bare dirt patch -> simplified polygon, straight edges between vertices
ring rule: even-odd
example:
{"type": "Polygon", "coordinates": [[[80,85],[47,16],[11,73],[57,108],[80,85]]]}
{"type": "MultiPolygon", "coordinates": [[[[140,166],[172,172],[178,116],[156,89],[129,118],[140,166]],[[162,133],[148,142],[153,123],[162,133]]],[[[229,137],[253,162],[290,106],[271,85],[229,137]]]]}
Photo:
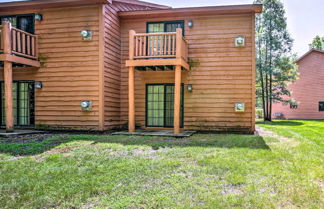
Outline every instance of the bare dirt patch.
{"type": "Polygon", "coordinates": [[[264,128],[260,127],[256,127],[256,135],[264,137],[268,137],[275,138],[281,142],[282,143],[286,144],[291,147],[295,147],[299,145],[300,142],[292,138],[288,138],[283,136],[281,136],[271,131],[267,130],[264,128]]]}

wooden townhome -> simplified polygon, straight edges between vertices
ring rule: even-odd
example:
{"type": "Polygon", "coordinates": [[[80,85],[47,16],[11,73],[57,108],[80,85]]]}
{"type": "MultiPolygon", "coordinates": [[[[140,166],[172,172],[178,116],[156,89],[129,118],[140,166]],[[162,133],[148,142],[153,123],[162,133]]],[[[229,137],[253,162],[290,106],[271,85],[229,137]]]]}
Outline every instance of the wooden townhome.
{"type": "Polygon", "coordinates": [[[171,129],[176,134],[184,130],[242,132],[253,132],[255,124],[255,49],[254,44],[255,14],[261,12],[263,6],[254,4],[250,5],[218,6],[193,8],[171,8],[167,6],[133,0],[33,0],[0,3],[0,43],[1,92],[0,97],[0,125],[8,131],[12,131],[16,128],[97,130],[124,129],[134,132],[138,129],[171,129]]]}

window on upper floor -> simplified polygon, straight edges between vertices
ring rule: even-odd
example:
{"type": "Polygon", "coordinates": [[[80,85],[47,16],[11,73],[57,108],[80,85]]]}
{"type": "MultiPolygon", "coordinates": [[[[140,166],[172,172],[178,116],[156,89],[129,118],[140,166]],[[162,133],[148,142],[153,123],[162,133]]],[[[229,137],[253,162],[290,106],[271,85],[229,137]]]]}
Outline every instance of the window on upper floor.
{"type": "Polygon", "coordinates": [[[320,101],[322,102],[319,102],[319,111],[324,111],[324,101],[320,101]]]}
{"type": "Polygon", "coordinates": [[[1,23],[4,21],[9,21],[12,25],[14,27],[27,32],[30,33],[34,34],[35,30],[35,27],[34,14],[24,14],[22,15],[16,15],[4,16],[0,17],[1,23]]]}
{"type": "Polygon", "coordinates": [[[178,28],[182,28],[184,34],[184,21],[182,20],[178,20],[176,21],[170,21],[152,22],[148,22],[147,25],[147,33],[151,33],[168,32],[176,32],[177,27],[178,28]]]}

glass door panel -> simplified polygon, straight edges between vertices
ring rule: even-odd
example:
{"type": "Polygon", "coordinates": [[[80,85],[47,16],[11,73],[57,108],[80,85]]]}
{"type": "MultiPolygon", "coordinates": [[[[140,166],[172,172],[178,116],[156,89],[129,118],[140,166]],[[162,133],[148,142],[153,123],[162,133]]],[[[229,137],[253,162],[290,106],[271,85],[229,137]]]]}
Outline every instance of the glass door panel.
{"type": "MultiPolygon", "coordinates": [[[[146,127],[173,127],[174,119],[174,84],[148,84],[146,89],[147,93],[146,100],[146,127]]],[[[183,86],[182,84],[181,93],[181,112],[180,116],[181,126],[183,126],[183,86]]]]}
{"type": "MultiPolygon", "coordinates": [[[[32,81],[15,81],[13,84],[13,103],[14,121],[14,125],[22,126],[26,126],[33,125],[34,123],[34,82],[32,81]]],[[[1,99],[1,125],[6,125],[5,106],[4,88],[4,84],[2,81],[1,84],[1,95],[0,93],[1,99]]]]}

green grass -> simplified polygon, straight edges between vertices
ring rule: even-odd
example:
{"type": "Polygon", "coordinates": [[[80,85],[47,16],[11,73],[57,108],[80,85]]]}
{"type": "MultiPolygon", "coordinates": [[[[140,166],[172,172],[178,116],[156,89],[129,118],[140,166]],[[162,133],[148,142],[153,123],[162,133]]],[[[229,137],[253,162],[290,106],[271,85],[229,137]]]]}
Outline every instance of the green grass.
{"type": "Polygon", "coordinates": [[[265,124],[259,122],[259,126],[270,130],[283,137],[272,135],[266,136],[197,134],[189,138],[179,139],[156,137],[118,136],[96,136],[84,135],[56,137],[43,141],[34,141],[23,143],[0,142],[0,208],[7,208],[322,208],[324,178],[323,159],[324,121],[278,121],[265,124]]]}

